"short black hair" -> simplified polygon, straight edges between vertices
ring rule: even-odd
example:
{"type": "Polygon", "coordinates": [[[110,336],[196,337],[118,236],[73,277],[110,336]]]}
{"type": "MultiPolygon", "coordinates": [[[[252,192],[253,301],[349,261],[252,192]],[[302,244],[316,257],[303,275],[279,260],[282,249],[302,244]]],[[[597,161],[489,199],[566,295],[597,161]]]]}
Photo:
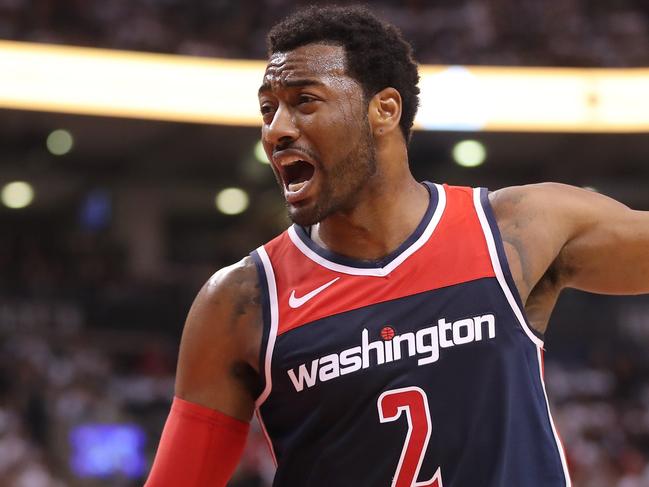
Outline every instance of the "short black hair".
{"type": "Polygon", "coordinates": [[[312,6],[297,11],[274,26],[269,33],[267,39],[269,57],[272,53],[289,51],[308,44],[317,43],[340,45],[345,49],[347,73],[361,84],[367,100],[386,87],[393,87],[400,93],[402,100],[402,113],[400,121],[400,127],[406,141],[409,142],[412,125],[418,108],[420,91],[418,87],[419,76],[411,45],[403,37],[400,31],[394,26],[379,19],[365,7],[359,6],[340,7],[336,6],[312,6]]]}

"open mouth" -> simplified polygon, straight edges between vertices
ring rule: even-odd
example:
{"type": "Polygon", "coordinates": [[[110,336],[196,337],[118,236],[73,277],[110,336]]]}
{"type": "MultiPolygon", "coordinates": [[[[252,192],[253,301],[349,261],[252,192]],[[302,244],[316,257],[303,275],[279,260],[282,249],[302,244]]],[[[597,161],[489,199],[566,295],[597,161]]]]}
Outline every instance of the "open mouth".
{"type": "Polygon", "coordinates": [[[290,164],[283,166],[284,176],[284,181],[288,191],[294,193],[298,192],[310,181],[314,174],[315,168],[311,163],[301,160],[297,160],[290,164]]]}

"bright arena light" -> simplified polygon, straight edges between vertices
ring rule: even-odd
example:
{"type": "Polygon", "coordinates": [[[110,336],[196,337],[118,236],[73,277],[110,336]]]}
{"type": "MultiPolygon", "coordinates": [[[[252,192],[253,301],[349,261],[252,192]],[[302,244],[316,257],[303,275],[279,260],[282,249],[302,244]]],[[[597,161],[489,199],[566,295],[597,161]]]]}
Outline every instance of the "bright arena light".
{"type": "Polygon", "coordinates": [[[465,140],[457,143],[454,147],[452,152],[455,162],[462,167],[476,167],[482,165],[486,158],[486,148],[482,143],[474,140],[465,140]]]}
{"type": "Polygon", "coordinates": [[[58,156],[67,154],[72,149],[74,141],[72,135],[68,130],[58,129],[50,133],[46,141],[46,145],[50,153],[58,156]]]}
{"type": "MultiPolygon", "coordinates": [[[[265,61],[214,59],[19,42],[0,40],[0,108],[246,126],[260,126],[260,113],[256,93],[265,69],[265,61]]],[[[421,65],[421,106],[415,125],[415,129],[561,132],[646,133],[649,129],[649,98],[647,94],[649,68],[612,69],[552,68],[421,65]]]]}
{"type": "Polygon", "coordinates": [[[235,215],[243,212],[249,207],[249,198],[247,193],[243,189],[233,187],[231,188],[226,188],[220,191],[217,195],[215,201],[216,206],[219,211],[227,215],[235,215]]]}
{"type": "Polygon", "coordinates": [[[34,198],[34,189],[29,183],[22,181],[15,181],[7,184],[3,187],[0,196],[3,204],[8,208],[17,209],[25,208],[31,204],[34,198]]]}
{"type": "Polygon", "coordinates": [[[256,144],[254,150],[255,157],[258,162],[265,164],[269,164],[269,161],[266,154],[261,140],[259,140],[256,144]]]}

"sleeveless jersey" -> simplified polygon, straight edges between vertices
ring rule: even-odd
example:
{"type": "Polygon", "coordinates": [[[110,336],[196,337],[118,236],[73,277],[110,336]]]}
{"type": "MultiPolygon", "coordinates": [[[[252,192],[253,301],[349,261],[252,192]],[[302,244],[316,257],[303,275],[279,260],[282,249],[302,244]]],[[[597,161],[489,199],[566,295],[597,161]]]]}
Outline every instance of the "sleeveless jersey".
{"type": "Polygon", "coordinates": [[[530,328],[507,263],[504,248],[485,190],[427,184],[431,200],[425,216],[412,235],[393,253],[378,261],[358,261],[328,251],[313,243],[305,229],[296,225],[252,253],[260,276],[264,326],[260,362],[265,387],[257,402],[257,412],[277,466],[274,487],[567,487],[571,486],[564,453],[549,411],[543,378],[542,338],[530,328]]]}

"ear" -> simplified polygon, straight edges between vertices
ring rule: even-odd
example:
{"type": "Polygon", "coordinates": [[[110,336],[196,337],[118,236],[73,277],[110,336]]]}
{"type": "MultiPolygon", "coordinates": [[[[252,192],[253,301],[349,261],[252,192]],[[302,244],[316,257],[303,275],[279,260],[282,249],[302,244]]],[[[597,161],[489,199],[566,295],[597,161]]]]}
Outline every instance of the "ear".
{"type": "Polygon", "coordinates": [[[399,129],[402,107],[402,100],[398,91],[394,88],[388,87],[375,94],[370,101],[368,109],[368,118],[372,132],[375,137],[380,137],[399,129]]]}

